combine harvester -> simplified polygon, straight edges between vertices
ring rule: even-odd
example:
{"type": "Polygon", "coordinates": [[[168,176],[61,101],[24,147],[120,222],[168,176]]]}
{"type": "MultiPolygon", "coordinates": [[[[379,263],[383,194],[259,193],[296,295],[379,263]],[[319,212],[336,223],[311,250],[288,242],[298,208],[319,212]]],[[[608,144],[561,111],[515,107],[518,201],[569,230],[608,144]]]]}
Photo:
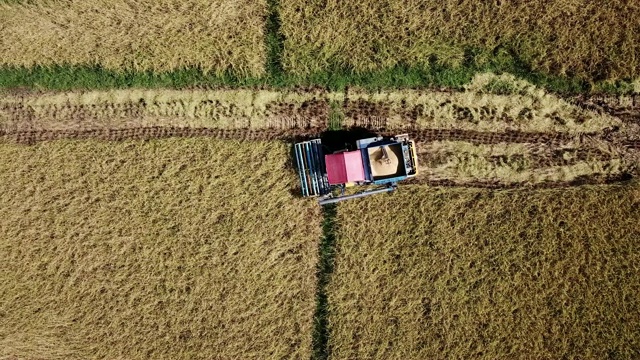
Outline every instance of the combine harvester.
{"type": "Polygon", "coordinates": [[[380,193],[396,191],[398,182],[417,175],[417,160],[415,143],[409,139],[408,135],[404,134],[389,138],[375,137],[357,140],[353,151],[343,150],[334,152],[330,151],[322,143],[320,138],[295,144],[295,156],[301,183],[302,195],[306,197],[319,197],[319,205],[324,205],[380,193]],[[345,195],[345,191],[348,186],[368,186],[355,194],[345,195]]]}

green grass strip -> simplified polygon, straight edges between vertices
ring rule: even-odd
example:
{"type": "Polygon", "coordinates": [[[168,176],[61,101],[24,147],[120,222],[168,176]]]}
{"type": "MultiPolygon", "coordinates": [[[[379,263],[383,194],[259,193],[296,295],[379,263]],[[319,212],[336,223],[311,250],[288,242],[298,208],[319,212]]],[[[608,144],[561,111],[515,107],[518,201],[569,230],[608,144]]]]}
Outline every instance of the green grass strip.
{"type": "Polygon", "coordinates": [[[283,70],[281,61],[284,48],[284,37],[280,30],[281,23],[279,9],[279,0],[268,0],[268,11],[269,13],[266,22],[266,33],[265,37],[267,53],[267,61],[266,68],[268,76],[272,82],[283,76],[283,70]]]}
{"type": "Polygon", "coordinates": [[[53,90],[129,88],[135,87],[148,88],[174,88],[178,89],[200,87],[233,87],[254,86],[264,84],[263,80],[255,78],[241,78],[229,73],[221,75],[206,74],[196,68],[179,70],[165,73],[141,72],[118,72],[104,69],[98,66],[56,66],[48,67],[38,66],[33,68],[15,67],[8,67],[0,68],[0,88],[29,88],[53,90]]]}
{"type": "Polygon", "coordinates": [[[427,70],[399,66],[382,71],[358,73],[345,69],[336,69],[303,77],[282,73],[280,64],[273,55],[279,51],[276,46],[269,46],[269,74],[263,78],[239,77],[231,73],[217,75],[212,73],[206,74],[195,68],[178,70],[164,73],[142,72],[120,72],[107,70],[97,66],[61,66],[25,68],[21,67],[0,67],[0,87],[5,89],[20,88],[51,90],[134,88],[172,88],[176,89],[229,87],[230,88],[266,86],[276,88],[286,88],[306,86],[319,86],[334,91],[341,91],[350,86],[356,86],[370,90],[412,88],[425,88],[442,87],[458,89],[469,83],[475,74],[490,71],[498,73],[509,72],[534,84],[555,93],[566,95],[593,92],[616,94],[624,94],[633,91],[629,82],[601,83],[591,84],[585,80],[566,78],[527,71],[516,68],[507,69],[489,66],[482,68],[467,67],[455,68],[434,67],[427,70]]]}
{"type": "Polygon", "coordinates": [[[316,294],[316,309],[314,318],[313,345],[313,360],[327,360],[330,356],[330,350],[328,346],[329,335],[328,320],[328,295],[326,289],[334,269],[334,265],[337,224],[336,220],[337,214],[337,206],[333,204],[323,206],[323,237],[320,244],[319,251],[319,260],[317,274],[318,280],[316,294]]]}

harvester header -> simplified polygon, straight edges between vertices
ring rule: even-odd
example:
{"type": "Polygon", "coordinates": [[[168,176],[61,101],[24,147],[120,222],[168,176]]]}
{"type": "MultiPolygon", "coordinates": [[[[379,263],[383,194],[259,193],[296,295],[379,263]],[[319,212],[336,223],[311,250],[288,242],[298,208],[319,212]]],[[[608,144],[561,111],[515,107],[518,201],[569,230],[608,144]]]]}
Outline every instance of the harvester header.
{"type": "Polygon", "coordinates": [[[408,135],[404,134],[389,138],[374,137],[357,140],[353,150],[346,149],[332,151],[322,143],[321,139],[315,139],[295,144],[295,157],[301,184],[302,195],[306,197],[319,197],[319,203],[323,205],[379,193],[395,191],[398,182],[413,177],[417,175],[417,160],[415,143],[409,139],[408,135]],[[345,189],[352,186],[362,186],[364,190],[345,196],[345,189]]]}

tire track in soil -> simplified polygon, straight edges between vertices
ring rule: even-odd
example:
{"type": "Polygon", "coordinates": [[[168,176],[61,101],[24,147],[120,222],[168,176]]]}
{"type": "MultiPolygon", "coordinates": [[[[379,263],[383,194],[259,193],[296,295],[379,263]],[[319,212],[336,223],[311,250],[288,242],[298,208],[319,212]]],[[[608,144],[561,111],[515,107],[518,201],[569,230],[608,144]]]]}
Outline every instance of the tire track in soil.
{"type": "Polygon", "coordinates": [[[136,128],[102,129],[80,130],[68,130],[52,131],[46,130],[10,132],[0,131],[0,137],[20,144],[31,145],[40,142],[67,139],[94,139],[108,141],[143,140],[161,139],[175,137],[187,138],[192,137],[209,137],[217,139],[251,141],[281,140],[294,141],[310,138],[319,133],[319,129],[267,129],[263,130],[241,129],[190,128],[182,127],[138,127],[136,128]]]}
{"type": "Polygon", "coordinates": [[[533,189],[531,190],[561,188],[585,185],[600,185],[613,184],[633,180],[634,175],[627,173],[613,175],[601,174],[596,174],[580,177],[571,181],[546,182],[536,183],[511,183],[507,184],[494,181],[476,181],[458,182],[451,180],[439,180],[417,179],[411,179],[403,181],[403,184],[412,185],[427,185],[437,187],[465,187],[489,189],[499,190],[516,189],[533,189]]]}
{"type": "Polygon", "coordinates": [[[612,116],[617,117],[624,122],[640,124],[640,94],[634,94],[630,95],[615,96],[607,95],[592,95],[588,96],[584,95],[574,97],[567,100],[571,103],[585,109],[596,112],[602,113],[606,113],[612,116]]]}
{"type": "MultiPolygon", "coordinates": [[[[535,144],[539,143],[550,144],[556,144],[565,143],[575,139],[580,136],[596,136],[599,134],[593,133],[585,133],[580,135],[564,133],[524,132],[515,131],[497,132],[484,132],[472,130],[448,129],[426,129],[422,130],[413,130],[407,131],[411,139],[417,142],[450,141],[465,141],[475,145],[484,144],[515,143],[530,143],[535,144]]],[[[394,136],[399,132],[385,132],[381,133],[385,136],[394,136]]]]}
{"type": "MultiPolygon", "coordinates": [[[[0,137],[23,144],[33,144],[38,142],[65,139],[97,139],[111,141],[121,141],[129,139],[138,140],[147,140],[159,138],[180,137],[210,137],[220,139],[230,139],[254,141],[259,140],[305,140],[318,136],[325,130],[321,128],[264,129],[263,129],[232,129],[155,126],[151,127],[143,127],[104,129],[35,130],[9,131],[0,129],[0,137]]],[[[557,133],[540,133],[510,132],[496,133],[465,130],[435,129],[408,131],[410,137],[417,142],[447,141],[465,141],[475,144],[526,143],[539,143],[552,144],[563,143],[575,139],[576,135],[557,133]]],[[[381,136],[393,136],[397,133],[381,132],[381,136]]]]}
{"type": "Polygon", "coordinates": [[[633,140],[631,141],[627,141],[623,143],[623,147],[624,146],[629,149],[638,150],[640,150],[640,140],[633,140]]]}
{"type": "MultiPolygon", "coordinates": [[[[141,140],[146,140],[176,137],[210,137],[218,139],[228,139],[252,141],[278,140],[301,141],[318,137],[325,129],[316,127],[304,128],[276,129],[233,129],[155,126],[151,127],[142,127],[103,129],[36,130],[9,131],[0,129],[0,138],[22,144],[34,144],[39,142],[66,139],[96,139],[108,141],[141,140]]],[[[410,138],[419,143],[425,143],[437,141],[464,141],[475,145],[509,143],[523,143],[553,145],[560,145],[584,136],[592,136],[614,144],[620,142],[611,140],[609,134],[580,134],[516,132],[516,131],[495,133],[469,130],[443,129],[424,129],[426,130],[409,131],[410,138]]],[[[630,149],[640,149],[640,140],[624,140],[621,145],[630,149]]],[[[395,136],[396,132],[381,132],[381,136],[395,136]]]]}

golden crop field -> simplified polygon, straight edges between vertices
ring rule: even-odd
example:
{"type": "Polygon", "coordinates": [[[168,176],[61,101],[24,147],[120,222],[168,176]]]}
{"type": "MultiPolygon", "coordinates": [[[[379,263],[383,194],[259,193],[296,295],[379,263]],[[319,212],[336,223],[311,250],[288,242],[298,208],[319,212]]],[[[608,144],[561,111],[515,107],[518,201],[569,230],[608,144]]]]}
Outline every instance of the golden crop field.
{"type": "Polygon", "coordinates": [[[0,299],[0,359],[253,359],[278,358],[309,359],[316,286],[317,244],[321,236],[319,207],[314,203],[291,195],[298,178],[287,164],[289,146],[278,142],[235,142],[203,138],[156,140],[142,142],[58,141],[28,146],[0,143],[0,299]]]}
{"type": "Polygon", "coordinates": [[[440,189],[421,186],[402,187],[394,196],[377,196],[341,204],[338,208],[335,268],[328,286],[329,326],[329,347],[332,359],[619,359],[636,358],[640,347],[640,288],[640,187],[637,183],[627,185],[541,190],[494,191],[463,189],[440,189]]]}
{"type": "Polygon", "coordinates": [[[490,57],[505,58],[513,55],[534,69],[556,74],[577,76],[591,80],[613,80],[640,77],[640,44],[637,40],[637,30],[640,26],[640,3],[626,0],[615,0],[602,3],[590,0],[555,0],[542,2],[506,0],[501,1],[453,0],[409,0],[359,1],[281,0],[282,31],[285,37],[283,65],[286,69],[298,74],[308,74],[325,70],[331,65],[347,67],[360,72],[384,69],[399,65],[425,68],[434,63],[449,66],[460,66],[468,59],[465,50],[472,49],[477,53],[473,60],[482,66],[490,57]]]}
{"type": "MultiPolygon", "coordinates": [[[[640,0],[491,0],[27,0],[0,0],[0,360],[151,359],[292,359],[335,360],[488,359],[640,359],[640,0]],[[301,194],[296,162],[317,163],[315,155],[295,158],[293,142],[322,137],[322,151],[337,150],[358,134],[389,137],[405,133],[414,141],[418,172],[395,192],[323,207],[301,194]]],[[[402,169],[401,151],[394,150],[385,167],[402,169]]],[[[353,194],[367,187],[352,186],[344,193],[353,194]]]]}
{"type": "Polygon", "coordinates": [[[207,72],[221,73],[229,70],[240,76],[263,75],[266,56],[264,45],[264,20],[267,11],[265,0],[216,0],[212,1],[192,0],[151,0],[137,1],[115,0],[58,0],[50,1],[0,4],[0,65],[22,66],[49,65],[98,65],[107,69],[139,71],[166,71],[189,67],[197,67],[207,72]]]}

